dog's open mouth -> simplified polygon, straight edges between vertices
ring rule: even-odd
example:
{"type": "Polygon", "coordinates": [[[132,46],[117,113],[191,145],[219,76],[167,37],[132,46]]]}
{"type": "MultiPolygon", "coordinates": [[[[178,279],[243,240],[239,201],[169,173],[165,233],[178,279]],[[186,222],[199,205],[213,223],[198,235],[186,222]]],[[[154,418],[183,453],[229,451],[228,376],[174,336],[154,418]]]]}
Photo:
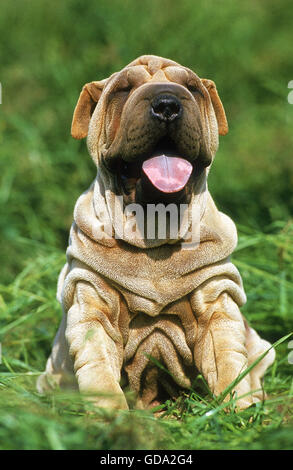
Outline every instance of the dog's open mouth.
{"type": "Polygon", "coordinates": [[[170,194],[182,191],[188,182],[193,170],[193,165],[187,159],[180,157],[175,143],[169,138],[165,138],[160,140],[150,154],[137,158],[132,162],[123,161],[121,169],[121,177],[123,185],[126,191],[132,186],[136,185],[139,180],[161,193],[170,194]]]}

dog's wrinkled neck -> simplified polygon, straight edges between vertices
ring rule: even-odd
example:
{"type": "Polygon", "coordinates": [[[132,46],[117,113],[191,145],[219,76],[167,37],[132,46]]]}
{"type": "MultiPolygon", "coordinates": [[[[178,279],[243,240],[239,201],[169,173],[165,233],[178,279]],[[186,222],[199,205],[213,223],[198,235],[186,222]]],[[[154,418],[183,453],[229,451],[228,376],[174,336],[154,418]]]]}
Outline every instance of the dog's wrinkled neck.
{"type": "Polygon", "coordinates": [[[180,206],[176,209],[172,204],[165,206],[161,204],[139,205],[141,204],[126,204],[122,194],[117,193],[115,179],[110,171],[101,166],[98,169],[97,176],[94,187],[93,201],[96,216],[99,220],[99,224],[113,228],[112,238],[120,239],[131,245],[141,248],[152,248],[168,244],[176,245],[176,243],[181,243],[184,237],[188,238],[188,234],[199,225],[205,213],[207,202],[207,169],[203,170],[202,176],[191,195],[190,203],[180,206]],[[166,230],[163,234],[157,226],[158,220],[160,223],[162,218],[166,217],[166,230]],[[172,218],[175,210],[175,220],[178,214],[178,226],[172,218]],[[155,214],[156,219],[150,219],[155,214]],[[100,219],[106,217],[106,221],[100,219]]]}

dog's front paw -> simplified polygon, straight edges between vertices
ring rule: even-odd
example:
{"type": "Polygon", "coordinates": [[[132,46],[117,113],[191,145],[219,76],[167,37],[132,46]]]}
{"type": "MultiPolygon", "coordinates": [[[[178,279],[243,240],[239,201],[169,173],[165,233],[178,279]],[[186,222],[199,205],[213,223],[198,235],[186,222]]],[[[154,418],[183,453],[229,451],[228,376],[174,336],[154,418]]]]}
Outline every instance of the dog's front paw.
{"type": "Polygon", "coordinates": [[[87,394],[83,395],[85,402],[86,408],[89,413],[95,413],[96,408],[100,408],[110,410],[128,410],[129,408],[128,404],[125,397],[123,393],[99,393],[97,394],[87,394]]]}

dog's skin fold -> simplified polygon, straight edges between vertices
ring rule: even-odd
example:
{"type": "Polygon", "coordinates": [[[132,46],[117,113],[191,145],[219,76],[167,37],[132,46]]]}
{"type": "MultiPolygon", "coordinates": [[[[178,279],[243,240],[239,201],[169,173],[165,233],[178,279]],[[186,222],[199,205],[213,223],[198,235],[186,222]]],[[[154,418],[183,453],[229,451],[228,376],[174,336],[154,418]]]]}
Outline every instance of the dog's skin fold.
{"type": "MultiPolygon", "coordinates": [[[[86,84],[81,93],[73,116],[72,136],[79,139],[87,136],[89,152],[97,166],[97,177],[89,189],[77,201],[71,230],[66,264],[59,277],[58,294],[64,313],[45,371],[38,380],[38,391],[43,392],[52,387],[78,384],[79,390],[91,395],[99,407],[129,408],[121,385],[127,386],[135,393],[137,407],[151,407],[160,403],[168,396],[176,397],[181,389],[189,389],[199,373],[203,375],[212,393],[218,395],[250,364],[271,346],[247,324],[239,309],[246,301],[240,275],[229,258],[237,243],[236,229],[230,218],[218,211],[207,189],[207,176],[218,146],[218,136],[228,133],[226,115],[213,81],[199,78],[195,73],[173,61],[154,56],[142,56],[106,80],[86,84]],[[200,232],[200,243],[185,250],[182,235],[147,238],[144,234],[123,231],[129,221],[123,212],[120,225],[115,218],[117,196],[121,197],[123,208],[132,203],[139,203],[144,207],[149,203],[186,203],[189,225],[193,213],[197,214],[200,232]],[[173,155],[183,158],[193,166],[192,174],[183,190],[163,194],[141,169],[144,161],[149,160],[152,165],[157,165],[154,155],[160,160],[163,151],[165,160],[174,164],[173,155]],[[106,221],[111,234],[102,236],[106,221]]],[[[272,348],[265,357],[236,387],[238,409],[245,408],[262,399],[261,378],[274,359],[274,352],[272,348]]]]}

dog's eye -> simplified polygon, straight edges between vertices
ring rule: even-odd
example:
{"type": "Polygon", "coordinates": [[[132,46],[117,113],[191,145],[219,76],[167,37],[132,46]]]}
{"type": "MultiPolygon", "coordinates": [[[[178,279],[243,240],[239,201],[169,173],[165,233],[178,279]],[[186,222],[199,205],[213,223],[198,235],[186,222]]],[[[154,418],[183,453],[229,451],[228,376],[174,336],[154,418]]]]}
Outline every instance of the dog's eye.
{"type": "Polygon", "coordinates": [[[130,92],[132,87],[130,86],[132,85],[127,85],[123,87],[122,87],[117,90],[119,92],[130,92]]]}
{"type": "Polygon", "coordinates": [[[132,87],[128,84],[124,86],[123,85],[115,88],[111,93],[110,92],[109,99],[110,101],[115,98],[119,98],[121,102],[122,100],[124,103],[127,99],[132,87]]]}
{"type": "Polygon", "coordinates": [[[194,85],[192,84],[187,84],[187,87],[190,92],[193,93],[199,92],[198,88],[194,85]]]}
{"type": "Polygon", "coordinates": [[[201,90],[196,85],[192,83],[188,83],[186,86],[189,91],[195,96],[199,96],[203,97],[204,96],[201,90]]]}

